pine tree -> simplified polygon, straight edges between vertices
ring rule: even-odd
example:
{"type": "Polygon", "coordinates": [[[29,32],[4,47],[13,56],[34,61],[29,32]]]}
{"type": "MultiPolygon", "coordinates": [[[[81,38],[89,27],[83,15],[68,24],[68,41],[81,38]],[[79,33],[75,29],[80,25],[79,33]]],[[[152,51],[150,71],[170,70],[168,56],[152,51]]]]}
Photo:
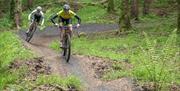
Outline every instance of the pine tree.
{"type": "Polygon", "coordinates": [[[22,5],[22,1],[20,0],[11,0],[10,5],[10,17],[14,22],[14,24],[19,30],[21,21],[22,5]]]}

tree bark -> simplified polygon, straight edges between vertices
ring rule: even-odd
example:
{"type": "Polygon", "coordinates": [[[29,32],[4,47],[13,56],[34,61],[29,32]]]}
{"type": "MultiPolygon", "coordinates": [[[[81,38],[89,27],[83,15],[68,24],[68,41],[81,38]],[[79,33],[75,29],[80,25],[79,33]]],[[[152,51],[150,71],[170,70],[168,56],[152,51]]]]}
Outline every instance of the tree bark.
{"type": "Polygon", "coordinates": [[[129,1],[127,0],[123,0],[121,4],[121,11],[122,11],[120,16],[119,19],[119,32],[123,32],[129,30],[131,27],[130,19],[129,8],[129,1]]]}
{"type": "Polygon", "coordinates": [[[109,13],[113,13],[114,11],[114,0],[108,0],[108,5],[107,10],[109,13]]]}
{"type": "Polygon", "coordinates": [[[145,15],[149,14],[150,6],[151,0],[144,0],[143,11],[144,16],[145,15]]]}
{"type": "Polygon", "coordinates": [[[177,11],[178,9],[177,13],[178,12],[177,25],[177,31],[180,36],[180,0],[177,0],[178,5],[177,6],[177,11]]]}
{"type": "Polygon", "coordinates": [[[139,14],[139,3],[138,5],[139,1],[140,0],[131,0],[131,18],[134,18],[135,20],[139,20],[138,16],[139,14]]]}
{"type": "Polygon", "coordinates": [[[0,12],[0,17],[3,17],[5,15],[7,15],[5,14],[9,12],[9,10],[10,0],[1,0],[0,3],[0,10],[1,14],[0,12]]]}
{"type": "Polygon", "coordinates": [[[28,8],[31,8],[33,5],[33,0],[28,0],[27,4],[28,8]]]}
{"type": "Polygon", "coordinates": [[[22,0],[16,0],[16,10],[15,14],[17,15],[15,15],[16,21],[16,27],[19,28],[21,24],[22,19],[21,18],[22,14],[21,16],[22,12],[22,0]]]}
{"type": "Polygon", "coordinates": [[[15,12],[14,14],[15,6],[15,0],[11,0],[10,3],[10,20],[11,18],[13,21],[14,17],[15,12]]]}
{"type": "Polygon", "coordinates": [[[22,6],[22,1],[20,0],[11,0],[10,5],[11,5],[10,12],[10,18],[14,21],[14,25],[19,29],[20,28],[21,20],[22,6]]]}

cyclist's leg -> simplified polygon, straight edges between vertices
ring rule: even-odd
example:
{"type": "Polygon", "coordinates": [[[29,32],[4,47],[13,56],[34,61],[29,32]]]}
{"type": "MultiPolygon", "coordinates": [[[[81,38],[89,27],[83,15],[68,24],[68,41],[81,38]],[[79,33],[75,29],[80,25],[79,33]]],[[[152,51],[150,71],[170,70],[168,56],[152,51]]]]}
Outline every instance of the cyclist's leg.
{"type": "Polygon", "coordinates": [[[63,42],[64,37],[63,39],[65,31],[63,28],[64,22],[65,24],[65,19],[61,18],[60,19],[59,23],[60,21],[60,47],[63,48],[64,47],[63,42]]]}
{"type": "Polygon", "coordinates": [[[64,41],[63,40],[63,38],[64,32],[65,32],[63,27],[63,23],[61,21],[60,26],[60,42],[64,41]]]}
{"type": "Polygon", "coordinates": [[[68,19],[67,22],[70,32],[70,36],[72,36],[73,30],[72,23],[72,19],[68,19]]]}
{"type": "Polygon", "coordinates": [[[41,29],[39,27],[40,23],[40,19],[36,19],[36,24],[35,22],[36,28],[36,29],[38,28],[41,29]]]}
{"type": "Polygon", "coordinates": [[[32,30],[33,26],[33,24],[32,24],[34,20],[34,17],[32,17],[29,24],[28,31],[27,29],[26,34],[30,33],[28,32],[32,30]]]}

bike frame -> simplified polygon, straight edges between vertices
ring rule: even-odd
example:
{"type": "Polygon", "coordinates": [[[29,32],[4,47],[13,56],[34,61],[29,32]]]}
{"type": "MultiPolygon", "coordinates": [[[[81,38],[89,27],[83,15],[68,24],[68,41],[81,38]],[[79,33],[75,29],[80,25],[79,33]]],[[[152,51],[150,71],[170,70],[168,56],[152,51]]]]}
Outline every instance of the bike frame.
{"type": "MultiPolygon", "coordinates": [[[[63,36],[68,33],[71,35],[72,31],[70,31],[69,26],[62,26],[64,27],[59,27],[61,32],[63,32],[64,30],[64,32],[63,36]]],[[[78,27],[76,26],[72,26],[73,29],[76,29],[78,27]]]]}
{"type": "Polygon", "coordinates": [[[60,31],[61,32],[63,33],[63,40],[64,42],[64,38],[67,34],[71,35],[69,36],[72,37],[72,31],[75,29],[77,29],[77,26],[72,26],[73,30],[71,31],[70,32],[69,26],[64,26],[60,27],[59,25],[60,31]]]}
{"type": "Polygon", "coordinates": [[[29,28],[29,32],[27,36],[26,37],[26,41],[29,42],[33,36],[33,35],[37,28],[37,24],[39,24],[35,21],[33,21],[30,26],[29,28]]]}
{"type": "Polygon", "coordinates": [[[37,26],[37,22],[35,21],[33,21],[30,26],[29,30],[32,31],[33,31],[33,28],[35,28],[34,32],[35,30],[36,32],[37,26]]]}

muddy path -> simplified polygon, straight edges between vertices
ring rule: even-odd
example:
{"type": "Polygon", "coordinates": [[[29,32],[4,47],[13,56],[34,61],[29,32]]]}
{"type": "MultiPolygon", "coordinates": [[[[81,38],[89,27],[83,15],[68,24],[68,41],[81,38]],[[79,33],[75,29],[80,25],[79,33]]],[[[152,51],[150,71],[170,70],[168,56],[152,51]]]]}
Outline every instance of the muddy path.
{"type": "MultiPolygon", "coordinates": [[[[85,88],[84,90],[87,91],[139,91],[138,89],[134,88],[133,82],[130,79],[124,78],[118,80],[107,82],[102,81],[99,79],[95,77],[95,73],[93,68],[92,67],[92,62],[95,62],[99,60],[95,59],[91,59],[87,57],[76,55],[72,55],[71,60],[70,58],[70,63],[66,63],[64,59],[61,56],[61,54],[56,52],[49,48],[49,44],[54,40],[59,38],[59,31],[57,31],[57,28],[53,27],[48,27],[44,30],[46,31],[36,31],[36,32],[30,43],[28,43],[24,41],[23,42],[26,47],[30,49],[36,54],[40,57],[43,57],[52,69],[52,73],[58,75],[63,76],[74,75],[81,79],[81,81],[83,84],[85,88]]],[[[97,24],[85,24],[78,30],[90,33],[88,32],[107,31],[117,29],[117,25],[113,25],[97,24]]],[[[24,31],[20,31],[19,34],[23,41],[25,38],[25,33],[24,31]]]]}

